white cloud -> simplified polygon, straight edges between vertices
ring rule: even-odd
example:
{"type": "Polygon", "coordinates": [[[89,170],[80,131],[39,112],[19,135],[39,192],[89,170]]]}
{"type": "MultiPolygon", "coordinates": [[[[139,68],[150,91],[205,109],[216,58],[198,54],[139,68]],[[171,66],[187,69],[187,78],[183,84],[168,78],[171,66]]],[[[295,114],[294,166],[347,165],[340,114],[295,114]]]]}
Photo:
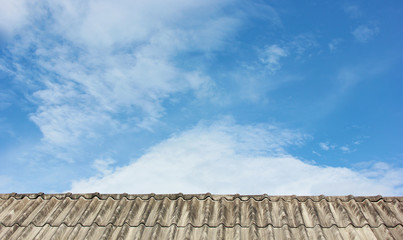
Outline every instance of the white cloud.
{"type": "Polygon", "coordinates": [[[330,147],[328,145],[330,144],[322,142],[318,144],[320,145],[320,146],[323,150],[327,150],[326,151],[330,149],[330,147]]]}
{"type": "Polygon", "coordinates": [[[286,49],[275,44],[273,45],[267,46],[262,52],[260,57],[260,61],[266,66],[269,71],[273,73],[278,70],[281,66],[280,61],[281,58],[288,56],[287,50],[286,49]]]}
{"type": "Polygon", "coordinates": [[[16,59],[31,60],[32,68],[25,70],[19,67],[16,74],[24,86],[29,82],[34,83],[36,89],[30,100],[39,106],[30,117],[41,129],[45,143],[66,147],[70,145],[79,145],[84,139],[97,137],[103,134],[112,134],[117,131],[138,128],[150,129],[164,114],[164,101],[175,94],[193,92],[196,97],[208,97],[214,83],[207,75],[196,69],[183,69],[174,63],[177,55],[187,51],[207,53],[221,48],[226,38],[236,29],[240,22],[237,16],[224,13],[224,9],[230,5],[230,1],[187,1],[181,0],[163,1],[159,0],[143,1],[120,0],[116,1],[50,1],[38,3],[37,8],[47,9],[46,15],[37,15],[38,22],[24,32],[20,39],[9,43],[9,49],[16,59]]]}
{"type": "Polygon", "coordinates": [[[113,169],[113,168],[110,166],[116,162],[114,160],[110,158],[105,158],[107,159],[96,159],[93,164],[93,166],[96,170],[102,174],[101,176],[108,175],[112,173],[113,169]]]}
{"type": "Polygon", "coordinates": [[[9,37],[16,33],[20,28],[27,24],[28,18],[28,13],[29,5],[26,0],[0,0],[0,41],[2,36],[9,37]]]}
{"type": "Polygon", "coordinates": [[[362,25],[358,27],[352,32],[352,33],[355,38],[360,42],[367,42],[379,33],[379,29],[377,26],[373,25],[362,25]]]}
{"type": "Polygon", "coordinates": [[[310,52],[308,55],[307,52],[308,50],[318,46],[318,44],[313,34],[300,34],[292,38],[294,39],[283,44],[275,44],[267,46],[260,51],[259,57],[260,63],[264,65],[269,72],[274,73],[279,70],[282,66],[280,62],[281,59],[287,57],[294,55],[296,59],[300,59],[304,56],[310,56],[310,52]]]}
{"type": "Polygon", "coordinates": [[[347,153],[351,152],[351,149],[347,146],[341,146],[340,149],[341,150],[345,153],[347,153]]]}
{"type": "Polygon", "coordinates": [[[232,24],[235,19],[221,14],[222,8],[227,6],[231,2],[226,0],[217,2],[212,0],[202,1],[189,0],[191,1],[177,0],[163,1],[159,0],[141,1],[119,0],[111,2],[106,0],[96,1],[76,1],[63,1],[59,2],[49,1],[49,5],[56,17],[55,30],[64,35],[67,39],[84,44],[90,48],[101,48],[142,43],[152,43],[174,45],[179,48],[192,46],[193,47],[211,49],[220,39],[219,35],[228,33],[228,24],[232,24]]]}
{"type": "Polygon", "coordinates": [[[289,145],[300,144],[304,137],[299,133],[266,125],[243,126],[234,124],[230,121],[223,121],[209,125],[200,124],[194,128],[173,136],[149,149],[147,153],[135,160],[131,164],[118,168],[111,173],[82,180],[74,181],[71,188],[72,192],[97,192],[160,193],[171,193],[175,192],[194,193],[210,192],[215,193],[268,194],[294,194],[307,195],[316,194],[339,195],[351,194],[360,195],[372,195],[376,194],[391,195],[399,195],[403,193],[398,187],[403,183],[401,176],[403,169],[393,169],[388,166],[381,169],[376,166],[363,170],[355,170],[339,167],[327,167],[304,162],[288,154],[285,149],[289,145]]]}
{"type": "Polygon", "coordinates": [[[335,144],[331,144],[328,142],[320,142],[319,145],[323,151],[324,150],[327,151],[331,149],[333,149],[337,146],[335,144]]]}
{"type": "Polygon", "coordinates": [[[315,151],[312,151],[312,153],[320,157],[323,156],[321,154],[315,151]]]}

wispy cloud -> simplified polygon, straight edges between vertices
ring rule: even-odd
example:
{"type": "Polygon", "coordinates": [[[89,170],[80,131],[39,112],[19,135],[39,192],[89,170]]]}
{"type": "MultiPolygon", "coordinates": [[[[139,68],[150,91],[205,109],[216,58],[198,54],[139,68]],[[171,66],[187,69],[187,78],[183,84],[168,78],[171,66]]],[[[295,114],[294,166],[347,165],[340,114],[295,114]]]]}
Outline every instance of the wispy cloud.
{"type": "Polygon", "coordinates": [[[343,10],[344,10],[344,11],[349,17],[354,18],[358,18],[362,16],[363,14],[363,12],[359,6],[355,5],[346,5],[343,10]]]}
{"type": "Polygon", "coordinates": [[[315,35],[307,33],[303,33],[305,34],[300,34],[295,37],[292,41],[288,43],[289,48],[294,52],[297,58],[303,58],[306,54],[308,57],[312,54],[308,52],[308,51],[313,49],[319,46],[319,44],[316,39],[315,35]]]}
{"type": "Polygon", "coordinates": [[[114,192],[147,193],[151,192],[162,193],[182,192],[187,193],[202,192],[256,194],[266,193],[275,194],[317,194],[342,195],[349,194],[366,195],[375,194],[394,195],[402,193],[398,186],[403,183],[401,177],[396,173],[403,173],[402,169],[387,169],[381,173],[377,170],[369,169],[356,171],[346,168],[320,166],[302,161],[288,154],[285,149],[290,145],[301,144],[304,136],[297,132],[278,128],[268,125],[242,126],[229,121],[222,121],[214,124],[200,124],[194,128],[173,136],[151,148],[148,152],[128,165],[118,168],[110,174],[76,181],[72,185],[71,192],[114,192]],[[388,176],[393,173],[393,177],[388,176]]]}
{"type": "Polygon", "coordinates": [[[273,44],[265,47],[261,52],[259,58],[261,63],[263,63],[269,71],[269,72],[273,73],[280,69],[281,65],[280,61],[282,58],[294,56],[297,59],[302,59],[311,55],[308,51],[313,49],[319,45],[314,35],[312,34],[298,34],[291,40],[281,44],[273,44]]]}
{"type": "Polygon", "coordinates": [[[312,153],[320,157],[323,156],[321,154],[315,151],[312,151],[312,153]]]}
{"type": "Polygon", "coordinates": [[[345,153],[347,153],[351,152],[351,151],[350,147],[346,145],[347,146],[341,146],[340,149],[341,150],[345,153]]]}
{"type": "Polygon", "coordinates": [[[4,0],[0,0],[0,44],[4,38],[8,38],[13,35],[28,22],[29,13],[29,9],[33,10],[31,5],[28,1],[24,0],[16,0],[12,1],[4,0]]]}
{"type": "Polygon", "coordinates": [[[105,158],[107,159],[96,159],[93,164],[93,166],[101,175],[102,176],[109,175],[113,172],[113,168],[110,166],[115,163],[116,163],[116,161],[110,158],[105,158]]]}
{"type": "Polygon", "coordinates": [[[364,43],[369,41],[370,40],[379,33],[379,27],[373,24],[369,24],[365,25],[361,25],[355,29],[352,33],[356,40],[357,40],[364,43]]]}
{"type": "Polygon", "coordinates": [[[13,100],[15,97],[13,92],[9,90],[0,90],[0,110],[3,110],[7,108],[12,104],[13,100]]]}
{"type": "Polygon", "coordinates": [[[336,50],[338,46],[343,40],[340,38],[335,38],[337,39],[332,39],[328,44],[329,49],[332,51],[336,50]]]}
{"type": "Polygon", "coordinates": [[[319,145],[323,151],[324,150],[327,151],[331,149],[335,149],[336,145],[335,144],[331,144],[328,142],[320,142],[319,145]]]}
{"type": "Polygon", "coordinates": [[[326,151],[330,149],[330,147],[328,145],[330,144],[322,142],[320,143],[319,144],[319,145],[322,149],[326,151]]]}
{"type": "Polygon", "coordinates": [[[386,72],[389,67],[389,62],[385,61],[381,59],[377,59],[376,61],[362,62],[358,64],[341,66],[338,70],[333,73],[334,77],[329,78],[333,81],[333,86],[329,90],[328,94],[320,101],[318,101],[314,104],[315,114],[311,115],[317,118],[321,118],[327,115],[335,109],[335,107],[342,103],[346,100],[346,94],[352,92],[361,82],[365,80],[374,79],[381,74],[386,72]]]}
{"type": "Polygon", "coordinates": [[[35,90],[29,99],[39,107],[30,117],[40,128],[45,142],[62,147],[79,144],[86,139],[95,139],[101,135],[139,128],[150,129],[164,114],[164,101],[174,94],[188,92],[198,97],[206,96],[214,84],[208,76],[196,69],[183,69],[174,62],[178,54],[188,51],[204,53],[214,51],[221,47],[225,39],[239,24],[237,17],[222,13],[223,9],[231,3],[224,1],[162,1],[158,0],[143,2],[121,0],[112,2],[98,1],[43,2],[37,6],[48,11],[38,11],[36,18],[41,19],[42,23],[34,24],[10,44],[8,48],[15,60],[15,67],[22,61],[31,61],[32,69],[26,70],[19,68],[14,71],[23,86],[29,81],[35,83],[35,90]]]}
{"type": "Polygon", "coordinates": [[[288,56],[288,54],[286,49],[275,44],[266,47],[261,54],[260,59],[260,60],[266,67],[271,73],[273,73],[278,70],[281,66],[280,61],[281,58],[288,56]]]}
{"type": "Polygon", "coordinates": [[[261,63],[265,65],[266,68],[269,72],[274,73],[281,68],[281,59],[284,58],[293,56],[297,59],[302,59],[305,57],[309,57],[311,53],[307,52],[310,50],[318,46],[318,44],[313,34],[298,34],[291,40],[281,44],[275,44],[269,45],[262,49],[259,55],[259,59],[261,63]]]}
{"type": "Polygon", "coordinates": [[[253,49],[258,51],[254,60],[242,63],[240,68],[235,69],[230,76],[237,82],[240,87],[239,92],[237,92],[236,98],[242,97],[240,98],[256,103],[267,103],[268,101],[269,92],[276,90],[290,83],[302,80],[303,76],[283,70],[292,60],[302,62],[313,55],[314,49],[319,46],[314,35],[306,33],[307,34],[298,34],[285,41],[278,41],[272,44],[266,45],[263,47],[253,49]]]}

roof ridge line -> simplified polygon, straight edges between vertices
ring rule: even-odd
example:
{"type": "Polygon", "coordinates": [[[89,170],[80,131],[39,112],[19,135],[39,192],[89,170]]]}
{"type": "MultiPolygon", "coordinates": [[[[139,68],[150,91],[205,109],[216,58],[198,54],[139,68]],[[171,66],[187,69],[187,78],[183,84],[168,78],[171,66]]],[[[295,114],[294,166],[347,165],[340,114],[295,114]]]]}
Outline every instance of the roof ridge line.
{"type": "Polygon", "coordinates": [[[13,193],[11,194],[0,194],[0,199],[6,200],[12,198],[19,200],[25,198],[34,199],[41,198],[44,200],[49,200],[53,198],[60,200],[68,198],[75,200],[82,198],[87,199],[92,199],[97,198],[100,200],[106,200],[110,198],[114,200],[120,200],[124,198],[128,200],[133,200],[139,198],[142,200],[149,200],[153,198],[155,200],[162,200],[167,198],[170,200],[175,200],[182,199],[188,201],[193,199],[202,200],[209,198],[213,201],[219,201],[219,199],[224,199],[228,201],[234,201],[237,199],[244,202],[252,200],[252,199],[259,202],[268,199],[269,201],[276,202],[281,200],[286,201],[290,201],[295,199],[301,202],[305,202],[309,200],[316,202],[324,200],[328,202],[334,202],[338,200],[345,202],[353,200],[357,202],[361,202],[368,200],[371,202],[378,202],[382,200],[386,202],[391,202],[395,199],[400,202],[403,201],[403,196],[389,197],[384,197],[380,195],[372,196],[355,196],[351,195],[339,196],[326,196],[322,195],[316,196],[307,196],[285,195],[270,195],[265,194],[261,195],[241,195],[237,194],[231,195],[214,195],[208,193],[201,197],[195,194],[177,194],[173,195],[165,194],[150,194],[146,195],[134,194],[101,194],[97,193],[89,194],[74,194],[70,193],[58,194],[46,194],[42,193],[34,194],[19,194],[13,193]]]}
{"type": "Polygon", "coordinates": [[[138,227],[142,226],[147,227],[153,227],[158,226],[164,228],[168,228],[174,226],[177,228],[185,228],[189,227],[196,228],[202,228],[206,227],[211,228],[216,228],[220,227],[229,228],[233,228],[237,227],[246,228],[254,227],[259,228],[266,228],[270,226],[277,229],[285,227],[296,229],[297,228],[303,227],[308,229],[312,229],[318,227],[325,229],[329,229],[334,227],[344,229],[349,227],[360,228],[370,227],[371,228],[379,228],[382,226],[389,228],[403,227],[402,223],[397,224],[393,226],[389,226],[384,223],[380,224],[376,226],[372,226],[368,223],[361,226],[356,226],[351,223],[343,227],[336,224],[333,224],[329,226],[321,226],[320,224],[316,224],[312,227],[309,227],[303,224],[296,226],[292,226],[285,224],[278,226],[274,226],[273,224],[269,224],[262,226],[260,226],[254,223],[248,226],[244,226],[238,223],[231,226],[228,226],[223,223],[216,225],[203,224],[199,226],[189,223],[185,225],[178,225],[177,223],[173,223],[169,225],[163,225],[159,223],[155,223],[154,225],[147,225],[144,223],[140,223],[136,225],[131,225],[126,223],[119,225],[114,225],[113,223],[109,223],[105,225],[100,225],[95,222],[89,225],[85,225],[81,223],[78,223],[74,225],[69,225],[64,222],[58,225],[53,225],[49,223],[46,223],[42,225],[38,225],[31,223],[27,225],[23,225],[18,223],[15,223],[11,225],[7,225],[0,222],[0,226],[5,227],[16,227],[14,226],[23,227],[30,227],[28,226],[43,227],[47,226],[54,227],[59,227],[63,226],[70,227],[74,227],[78,226],[83,227],[110,227],[108,226],[119,227],[127,226],[130,227],[138,227]]]}

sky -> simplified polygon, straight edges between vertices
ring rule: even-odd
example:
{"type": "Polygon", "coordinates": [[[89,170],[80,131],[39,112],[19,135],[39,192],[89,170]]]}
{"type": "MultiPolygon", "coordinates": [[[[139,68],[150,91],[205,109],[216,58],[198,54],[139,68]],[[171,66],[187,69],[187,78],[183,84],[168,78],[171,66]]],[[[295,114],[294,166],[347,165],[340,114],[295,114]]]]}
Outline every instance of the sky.
{"type": "Polygon", "coordinates": [[[289,1],[271,0],[147,0],[59,0],[0,0],[0,192],[27,192],[176,193],[185,193],[297,195],[403,195],[403,3],[399,0],[334,1],[326,0],[289,1]]]}

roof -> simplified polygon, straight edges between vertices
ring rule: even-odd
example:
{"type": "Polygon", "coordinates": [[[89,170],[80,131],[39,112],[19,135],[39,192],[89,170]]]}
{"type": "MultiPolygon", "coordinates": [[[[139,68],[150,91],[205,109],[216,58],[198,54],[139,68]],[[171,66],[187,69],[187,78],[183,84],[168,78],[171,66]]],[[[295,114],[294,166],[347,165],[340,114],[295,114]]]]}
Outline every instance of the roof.
{"type": "Polygon", "coordinates": [[[214,195],[209,194],[191,195],[176,194],[162,195],[101,194],[97,193],[91,194],[14,194],[0,194],[0,239],[143,239],[403,239],[403,197],[390,197],[318,196],[214,195]]]}

